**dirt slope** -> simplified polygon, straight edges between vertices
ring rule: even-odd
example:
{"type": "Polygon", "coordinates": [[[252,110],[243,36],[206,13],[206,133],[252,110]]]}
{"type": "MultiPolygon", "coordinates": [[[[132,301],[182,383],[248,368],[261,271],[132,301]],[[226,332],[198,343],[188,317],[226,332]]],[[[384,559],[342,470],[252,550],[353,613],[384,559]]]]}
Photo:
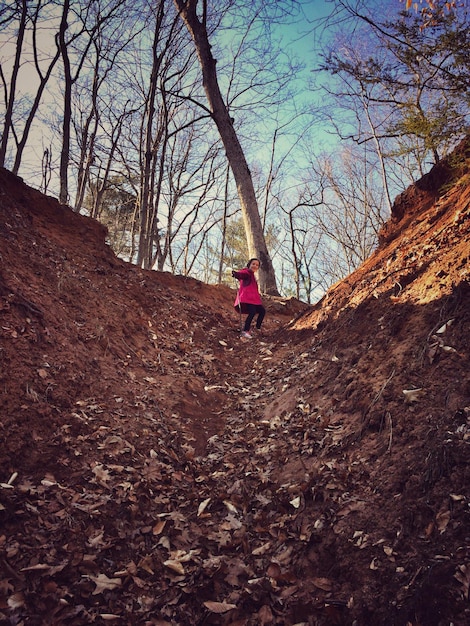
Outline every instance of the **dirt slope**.
{"type": "Polygon", "coordinates": [[[103,228],[35,191],[4,170],[0,170],[0,624],[97,624],[366,625],[459,626],[469,623],[470,546],[469,471],[470,415],[469,325],[470,190],[467,147],[463,144],[454,156],[398,198],[376,253],[356,272],[337,285],[314,307],[278,299],[267,299],[268,317],[263,335],[248,343],[237,338],[232,290],[166,274],[142,271],[117,259],[107,246],[103,228]]]}

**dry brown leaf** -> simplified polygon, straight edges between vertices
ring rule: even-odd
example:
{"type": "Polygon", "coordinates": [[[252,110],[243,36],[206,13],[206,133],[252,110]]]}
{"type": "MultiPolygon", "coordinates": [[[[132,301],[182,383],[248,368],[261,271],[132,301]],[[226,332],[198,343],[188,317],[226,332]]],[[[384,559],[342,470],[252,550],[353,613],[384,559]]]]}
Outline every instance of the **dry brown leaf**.
{"type": "Polygon", "coordinates": [[[114,576],[117,577],[129,575],[135,576],[137,573],[137,566],[134,561],[130,561],[132,562],[129,562],[125,569],[120,571],[114,572],[114,576]]]}
{"type": "Polygon", "coordinates": [[[258,622],[260,626],[264,626],[273,622],[273,615],[271,609],[268,605],[263,605],[258,612],[258,622]]]}
{"type": "Polygon", "coordinates": [[[276,562],[277,562],[282,565],[283,564],[285,565],[290,563],[294,549],[292,545],[289,546],[285,548],[284,548],[282,552],[279,552],[276,556],[276,562]]]}
{"type": "Polygon", "coordinates": [[[446,530],[448,524],[450,520],[451,515],[449,510],[444,510],[446,511],[441,511],[437,513],[436,518],[437,527],[440,533],[443,534],[446,530]]]}
{"type": "Polygon", "coordinates": [[[351,502],[344,506],[343,508],[339,510],[337,514],[339,517],[343,517],[347,515],[352,512],[358,511],[362,511],[365,507],[365,501],[354,501],[356,502],[351,502]]]}
{"type": "Polygon", "coordinates": [[[456,349],[451,346],[444,345],[443,347],[442,345],[442,350],[445,352],[451,352],[456,353],[457,351],[456,349]]]}
{"type": "Polygon", "coordinates": [[[152,555],[148,555],[143,558],[142,558],[138,564],[138,567],[142,569],[148,573],[152,575],[154,574],[153,563],[153,558],[150,556],[152,555]]]}
{"type": "Polygon", "coordinates": [[[328,592],[331,591],[332,587],[332,583],[330,579],[322,577],[314,577],[312,581],[314,585],[318,588],[328,592]]]}
{"type": "Polygon", "coordinates": [[[92,471],[95,476],[96,482],[100,484],[106,484],[110,479],[110,475],[108,470],[104,468],[105,467],[101,464],[97,464],[92,470],[92,471]]]}
{"type": "Polygon", "coordinates": [[[117,588],[121,586],[122,582],[121,578],[109,578],[104,574],[100,574],[97,576],[88,575],[90,579],[95,583],[96,587],[92,594],[93,595],[97,595],[102,592],[108,590],[112,590],[117,588]]]}
{"type": "Polygon", "coordinates": [[[293,507],[297,509],[300,507],[301,503],[301,498],[302,497],[298,496],[296,497],[290,501],[290,503],[293,507]]]}
{"type": "Polygon", "coordinates": [[[451,319],[449,320],[437,330],[436,329],[436,334],[442,334],[453,324],[454,320],[455,319],[451,319]]]}
{"type": "Polygon", "coordinates": [[[20,572],[21,571],[41,571],[48,570],[50,566],[47,564],[39,563],[37,564],[32,566],[21,568],[20,572]]]}
{"type": "Polygon", "coordinates": [[[169,559],[165,561],[164,561],[163,565],[180,575],[183,576],[185,575],[185,570],[183,565],[180,560],[174,559],[169,559]]]}
{"type": "Polygon", "coordinates": [[[207,609],[213,613],[221,614],[237,608],[238,607],[234,604],[224,602],[206,601],[205,600],[204,605],[207,609]]]}
{"type": "Polygon", "coordinates": [[[424,532],[424,536],[427,538],[429,538],[432,534],[434,530],[434,523],[432,520],[426,527],[424,532]]]}
{"type": "Polygon", "coordinates": [[[155,535],[160,535],[164,529],[166,522],[165,520],[159,520],[154,526],[152,530],[152,534],[155,535]]]}
{"type": "Polygon", "coordinates": [[[230,512],[237,514],[238,512],[235,506],[228,500],[224,500],[223,502],[224,504],[230,512]]]}
{"type": "Polygon", "coordinates": [[[203,513],[210,502],[212,498],[208,498],[204,500],[199,504],[197,515],[198,517],[203,513]]]}
{"type": "Polygon", "coordinates": [[[419,388],[417,389],[406,389],[402,390],[402,392],[405,397],[405,403],[409,404],[415,402],[419,402],[424,392],[423,388],[419,388]]]}
{"type": "Polygon", "coordinates": [[[95,534],[94,536],[89,538],[87,542],[90,547],[96,547],[105,545],[105,542],[103,541],[104,531],[102,530],[95,534]]]}
{"type": "Polygon", "coordinates": [[[144,377],[144,381],[145,381],[151,384],[156,384],[158,382],[156,378],[152,377],[144,377]]]}
{"type": "Polygon", "coordinates": [[[457,571],[454,575],[455,579],[462,584],[463,590],[462,592],[465,599],[467,600],[469,599],[470,579],[470,568],[465,565],[460,565],[457,570],[457,571]]]}
{"type": "Polygon", "coordinates": [[[270,550],[271,546],[271,542],[269,541],[253,550],[252,549],[252,554],[256,556],[262,555],[266,553],[270,550]]]}
{"type": "Polygon", "coordinates": [[[38,563],[38,564],[31,566],[23,568],[22,567],[20,571],[24,572],[29,571],[45,571],[50,577],[61,571],[65,568],[66,564],[64,563],[57,565],[53,566],[48,564],[38,563]]]}
{"type": "Polygon", "coordinates": [[[24,606],[25,606],[25,601],[23,593],[19,592],[14,594],[13,594],[9,597],[7,602],[9,607],[13,610],[20,608],[24,606]]]}
{"type": "Polygon", "coordinates": [[[18,476],[18,472],[13,472],[7,482],[7,485],[12,485],[18,476]]]}
{"type": "Polygon", "coordinates": [[[152,458],[147,461],[144,466],[142,470],[142,475],[145,479],[149,481],[154,480],[156,481],[161,480],[162,475],[161,472],[162,468],[162,464],[156,459],[152,457],[152,458]]]}
{"type": "Polygon", "coordinates": [[[281,575],[281,569],[278,563],[272,562],[271,562],[266,570],[267,576],[275,580],[279,579],[281,575]]]}

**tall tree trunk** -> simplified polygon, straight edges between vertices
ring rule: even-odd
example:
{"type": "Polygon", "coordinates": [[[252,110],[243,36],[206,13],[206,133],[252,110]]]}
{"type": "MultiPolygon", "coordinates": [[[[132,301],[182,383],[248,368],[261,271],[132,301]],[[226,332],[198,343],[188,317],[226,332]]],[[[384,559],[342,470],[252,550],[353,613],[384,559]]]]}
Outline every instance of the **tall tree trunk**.
{"type": "Polygon", "coordinates": [[[153,218],[153,211],[157,209],[153,204],[154,192],[153,185],[155,178],[155,157],[162,133],[161,126],[158,130],[155,138],[153,134],[153,129],[155,118],[157,91],[159,72],[164,54],[158,52],[164,15],[164,2],[160,1],[157,10],[153,42],[152,47],[153,61],[145,113],[146,117],[142,140],[143,146],[140,189],[140,229],[137,264],[144,269],[149,269],[152,261],[152,251],[153,235],[151,229],[153,218]]]}
{"type": "Polygon", "coordinates": [[[61,151],[59,171],[60,184],[59,199],[60,203],[67,204],[69,199],[68,184],[68,168],[70,156],[70,139],[71,133],[70,128],[72,113],[71,99],[72,95],[72,86],[71,67],[66,40],[65,38],[68,27],[67,21],[68,17],[70,2],[69,0],[64,0],[62,16],[58,36],[58,45],[62,58],[64,69],[64,97],[63,126],[62,146],[61,151]]]}
{"type": "Polygon", "coordinates": [[[2,138],[0,144],[0,166],[4,167],[7,153],[8,139],[10,131],[13,125],[13,113],[16,94],[16,88],[20,64],[22,48],[26,28],[27,8],[27,0],[22,0],[21,5],[21,12],[16,45],[15,57],[10,84],[10,92],[7,101],[7,108],[5,114],[2,138]]]}
{"type": "Polygon", "coordinates": [[[206,28],[207,0],[203,0],[203,17],[201,21],[197,15],[198,0],[174,0],[175,5],[193,40],[202,70],[203,85],[210,108],[212,117],[217,127],[227,155],[236,183],[241,206],[249,251],[250,255],[258,257],[261,263],[260,274],[260,287],[263,292],[273,295],[279,295],[277,287],[273,265],[267,249],[260,217],[253,183],[246,159],[228,111],[221,94],[216,73],[216,60],[213,58],[206,28]]]}

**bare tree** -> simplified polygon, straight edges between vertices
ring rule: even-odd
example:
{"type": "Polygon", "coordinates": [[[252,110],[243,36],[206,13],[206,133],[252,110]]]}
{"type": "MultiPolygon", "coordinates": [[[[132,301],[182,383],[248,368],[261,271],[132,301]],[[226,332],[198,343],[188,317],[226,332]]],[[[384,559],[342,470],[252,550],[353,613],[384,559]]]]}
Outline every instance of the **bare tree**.
{"type": "Polygon", "coordinates": [[[384,204],[384,191],[380,183],[373,180],[379,176],[379,172],[374,170],[368,160],[367,146],[361,149],[344,149],[339,155],[318,157],[316,163],[311,163],[313,178],[316,178],[321,188],[322,203],[314,202],[318,197],[318,189],[312,193],[311,200],[305,203],[311,203],[317,230],[322,232],[329,242],[331,256],[335,258],[335,263],[330,265],[335,268],[335,272],[331,277],[332,283],[340,279],[358,267],[371,253],[376,244],[378,233],[388,214],[384,204]]]}
{"type": "Polygon", "coordinates": [[[102,194],[105,189],[123,127],[123,121],[137,111],[137,108],[132,108],[126,93],[119,83],[115,66],[126,61],[124,53],[129,44],[143,30],[145,23],[130,29],[126,28],[127,12],[116,15],[117,19],[104,23],[98,22],[87,60],[86,78],[75,91],[75,107],[76,115],[73,122],[79,149],[79,156],[76,162],[77,176],[76,199],[74,205],[75,211],[80,211],[93,171],[93,163],[99,162],[99,179],[94,186],[102,190],[96,194],[92,216],[96,216],[102,194]],[[100,135],[107,147],[107,153],[100,139],[100,135]]]}
{"type": "Polygon", "coordinates": [[[216,125],[227,154],[227,158],[230,164],[237,186],[245,227],[250,254],[259,257],[261,262],[260,279],[260,285],[263,292],[279,296],[273,265],[266,245],[253,183],[247,161],[219,87],[216,68],[216,61],[212,54],[206,25],[207,11],[207,0],[202,1],[202,19],[197,14],[198,0],[174,0],[175,5],[190,33],[195,45],[202,71],[204,88],[211,112],[212,117],[216,125]]]}
{"type": "Polygon", "coordinates": [[[216,211],[221,166],[220,149],[218,143],[209,144],[205,157],[198,153],[201,163],[200,167],[196,169],[189,168],[190,162],[200,137],[192,124],[185,129],[173,134],[169,141],[165,171],[166,187],[165,191],[166,203],[166,218],[164,223],[160,222],[162,230],[161,237],[157,243],[157,260],[159,269],[163,269],[163,265],[168,258],[173,272],[177,270],[186,276],[194,265],[197,252],[192,252],[194,240],[202,233],[217,222],[216,211]]]}
{"type": "Polygon", "coordinates": [[[63,105],[64,103],[62,126],[62,146],[61,150],[59,172],[60,184],[59,201],[64,204],[68,202],[69,197],[68,186],[68,169],[70,153],[70,133],[72,113],[72,88],[73,80],[71,72],[71,65],[66,38],[66,34],[69,27],[69,16],[70,0],[64,0],[62,14],[59,29],[56,40],[58,50],[62,59],[64,74],[64,90],[63,105]]]}
{"type": "Polygon", "coordinates": [[[69,199],[68,172],[71,149],[72,98],[72,90],[80,76],[91,48],[97,35],[105,23],[113,18],[125,0],[117,0],[103,5],[85,2],[79,9],[79,20],[71,11],[70,0],[63,0],[63,6],[59,29],[56,38],[56,43],[62,59],[64,76],[63,81],[63,95],[62,142],[59,171],[60,181],[59,201],[66,204],[69,199]],[[72,34],[67,39],[67,33],[73,24],[72,34]],[[80,50],[77,45],[82,38],[83,42],[80,50]],[[71,48],[74,43],[77,47],[72,52],[71,48]]]}
{"type": "MultiPolygon", "coordinates": [[[[93,154],[93,159],[88,159],[86,171],[86,176],[84,173],[84,187],[86,182],[89,189],[93,189],[92,202],[89,208],[91,217],[99,219],[106,194],[109,188],[114,188],[114,184],[111,184],[112,169],[115,161],[115,155],[118,150],[119,143],[123,129],[124,121],[131,116],[134,111],[129,108],[129,103],[127,102],[122,112],[115,112],[112,106],[109,107],[109,123],[104,125],[103,131],[108,140],[108,149],[99,154],[95,151],[93,154]]],[[[127,214],[126,217],[126,225],[123,229],[127,230],[127,214]]]]}
{"type": "Polygon", "coordinates": [[[50,185],[52,167],[51,164],[52,157],[51,156],[52,149],[46,148],[43,153],[43,158],[41,168],[42,174],[42,178],[41,191],[45,194],[47,194],[49,183],[50,185]]]}
{"type": "MultiPolygon", "coordinates": [[[[322,242],[323,234],[320,229],[313,227],[314,223],[311,215],[312,209],[312,200],[307,205],[301,201],[286,212],[288,217],[290,245],[290,252],[289,259],[294,268],[295,295],[297,299],[305,298],[308,303],[312,303],[312,297],[316,289],[326,289],[328,285],[324,276],[316,272],[316,258],[322,242]]],[[[317,201],[313,206],[321,205],[321,201],[317,201]]]]}
{"type": "Polygon", "coordinates": [[[23,43],[26,29],[28,5],[27,0],[21,0],[21,9],[19,15],[18,31],[16,44],[15,55],[10,81],[9,90],[7,89],[6,80],[2,69],[1,77],[4,85],[4,89],[6,105],[6,111],[4,119],[3,131],[0,146],[0,166],[4,167],[7,151],[9,133],[12,129],[13,121],[12,122],[16,93],[16,88],[20,66],[23,43]]]}

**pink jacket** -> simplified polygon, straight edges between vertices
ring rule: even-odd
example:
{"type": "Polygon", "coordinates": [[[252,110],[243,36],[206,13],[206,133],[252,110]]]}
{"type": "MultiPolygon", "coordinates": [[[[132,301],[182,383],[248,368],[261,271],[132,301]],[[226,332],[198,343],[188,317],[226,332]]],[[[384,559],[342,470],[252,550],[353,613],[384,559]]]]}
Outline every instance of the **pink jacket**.
{"type": "Polygon", "coordinates": [[[259,293],[257,280],[253,272],[247,268],[243,268],[242,270],[233,272],[233,276],[239,280],[240,284],[234,304],[235,308],[243,313],[247,312],[246,307],[242,306],[248,304],[262,305],[262,301],[259,293]]]}

